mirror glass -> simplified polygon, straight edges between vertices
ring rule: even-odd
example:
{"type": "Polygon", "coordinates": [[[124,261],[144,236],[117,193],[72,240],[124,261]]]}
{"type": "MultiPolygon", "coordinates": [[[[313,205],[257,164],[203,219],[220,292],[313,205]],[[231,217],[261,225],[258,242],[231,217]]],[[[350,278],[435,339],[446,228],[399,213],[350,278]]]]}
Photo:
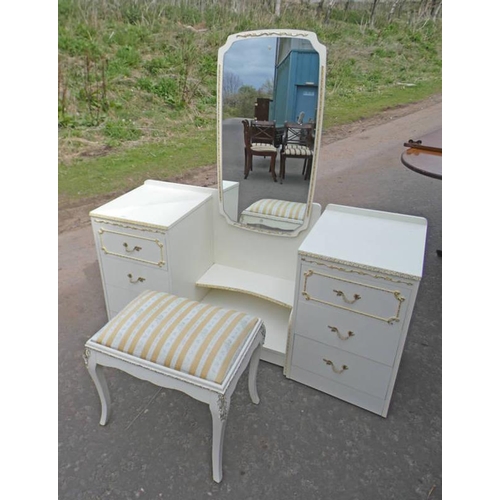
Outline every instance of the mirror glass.
{"type": "Polygon", "coordinates": [[[230,36],[219,52],[218,105],[218,161],[221,210],[228,222],[245,228],[294,236],[307,227],[314,187],[323,109],[324,69],[326,52],[313,33],[293,30],[275,30],[242,33],[230,36]]]}

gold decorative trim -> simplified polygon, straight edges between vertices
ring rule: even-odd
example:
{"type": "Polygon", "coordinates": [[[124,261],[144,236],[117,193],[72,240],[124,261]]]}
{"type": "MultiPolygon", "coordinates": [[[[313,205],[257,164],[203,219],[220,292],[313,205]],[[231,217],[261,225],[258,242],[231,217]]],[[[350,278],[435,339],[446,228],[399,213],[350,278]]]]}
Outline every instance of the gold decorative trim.
{"type": "Polygon", "coordinates": [[[224,394],[220,394],[218,395],[217,404],[219,413],[219,417],[221,421],[225,421],[227,419],[228,413],[228,405],[224,394]]]}
{"type": "Polygon", "coordinates": [[[337,374],[341,374],[342,373],[346,370],[348,370],[348,366],[344,364],[340,369],[336,368],[333,362],[330,360],[323,358],[323,363],[324,361],[326,365],[330,366],[333,372],[337,374]]]}
{"type": "Polygon", "coordinates": [[[82,355],[84,362],[85,366],[88,368],[89,359],[91,355],[91,350],[87,348],[85,348],[83,353],[82,355]]]}
{"type": "Polygon", "coordinates": [[[165,235],[169,227],[156,225],[140,222],[141,226],[137,225],[129,225],[132,224],[136,224],[136,222],[124,219],[104,218],[96,218],[90,214],[95,223],[103,224],[107,224],[120,227],[127,229],[131,229],[139,231],[155,232],[160,234],[165,235]],[[127,224],[122,223],[126,222],[127,224]]]}
{"type": "Polygon", "coordinates": [[[100,228],[98,231],[99,239],[101,248],[105,254],[140,262],[144,263],[149,264],[157,265],[159,267],[163,267],[166,263],[164,251],[164,245],[160,240],[137,235],[132,235],[128,233],[124,233],[119,231],[115,231],[108,229],[100,228]],[[115,234],[121,236],[130,237],[152,242],[156,244],[159,248],[160,252],[160,260],[156,262],[149,260],[131,256],[109,250],[106,247],[103,240],[103,233],[108,233],[115,234]]]}
{"type": "Polygon", "coordinates": [[[337,334],[338,338],[343,341],[345,341],[352,337],[353,336],[355,336],[355,333],[353,331],[349,330],[346,335],[342,334],[338,329],[337,327],[329,325],[326,326],[334,333],[337,334]]]}
{"type": "Polygon", "coordinates": [[[236,34],[234,38],[241,38],[258,37],[267,36],[288,37],[298,37],[298,36],[302,37],[309,38],[311,34],[310,32],[288,32],[280,30],[281,31],[269,31],[249,32],[236,34]]]}
{"type": "Polygon", "coordinates": [[[288,36],[292,37],[295,36],[299,36],[309,38],[310,34],[307,31],[301,32],[284,31],[280,30],[281,31],[261,31],[257,32],[251,31],[244,33],[237,33],[234,38],[257,38],[261,36],[277,36],[281,38],[288,36]]]}
{"type": "Polygon", "coordinates": [[[130,273],[126,276],[129,278],[129,282],[133,284],[140,283],[144,283],[142,282],[146,281],[146,278],[140,276],[136,279],[134,281],[132,273],[130,273]]]}
{"type": "Polygon", "coordinates": [[[300,251],[299,254],[304,257],[301,257],[301,261],[308,263],[326,267],[348,273],[353,273],[365,276],[369,276],[378,279],[383,279],[391,282],[404,284],[410,286],[415,284],[411,282],[403,281],[379,274],[371,274],[369,271],[376,273],[380,272],[403,279],[409,279],[417,281],[421,281],[421,277],[416,276],[383,269],[377,268],[356,263],[332,258],[311,253],[300,251]],[[323,260],[341,265],[356,267],[358,269],[348,269],[331,265],[321,262],[306,259],[305,257],[323,260]],[[365,271],[361,271],[362,268],[365,271]]]}
{"type": "Polygon", "coordinates": [[[317,170],[318,170],[322,125],[325,105],[326,81],[326,48],[318,41],[316,33],[308,31],[296,30],[277,29],[275,30],[263,30],[238,33],[229,37],[224,46],[219,49],[219,54],[217,70],[217,109],[216,113],[217,119],[217,168],[219,211],[231,225],[251,231],[287,237],[296,237],[309,226],[312,213],[317,170]],[[233,221],[224,211],[224,200],[222,170],[222,123],[223,117],[222,108],[222,93],[223,65],[221,59],[221,51],[225,49],[225,53],[235,41],[251,38],[270,37],[274,36],[281,38],[287,37],[294,38],[302,38],[309,41],[320,57],[318,92],[318,119],[316,123],[315,153],[313,157],[306,210],[303,225],[289,232],[277,228],[273,230],[267,230],[233,221]],[[324,52],[324,63],[321,65],[321,56],[324,52]]]}
{"type": "MultiPolygon", "coordinates": [[[[89,357],[91,352],[95,352],[113,358],[130,365],[136,366],[145,370],[165,376],[168,378],[173,379],[198,387],[216,394],[221,394],[221,390],[224,390],[222,384],[218,384],[215,382],[210,382],[213,386],[206,385],[202,382],[185,377],[182,376],[182,372],[172,370],[168,371],[165,370],[167,367],[143,360],[132,355],[128,355],[131,357],[125,357],[120,355],[120,351],[116,351],[112,348],[104,349],[93,341],[91,342],[96,345],[89,346],[88,342],[86,345],[89,351],[89,357]]],[[[124,371],[123,368],[118,368],[120,369],[124,371]]],[[[198,379],[201,381],[204,379],[198,379]]]]}
{"type": "Polygon", "coordinates": [[[371,285],[355,282],[321,273],[315,271],[310,269],[304,273],[304,285],[301,293],[305,300],[321,303],[327,305],[354,313],[380,320],[392,325],[395,322],[400,322],[399,314],[400,315],[402,303],[406,300],[399,291],[393,290],[389,290],[371,285]],[[340,281],[361,286],[364,287],[377,290],[391,294],[397,301],[397,308],[394,316],[387,318],[382,317],[361,311],[353,309],[326,301],[312,297],[307,291],[307,284],[308,280],[313,274],[340,281]]]}

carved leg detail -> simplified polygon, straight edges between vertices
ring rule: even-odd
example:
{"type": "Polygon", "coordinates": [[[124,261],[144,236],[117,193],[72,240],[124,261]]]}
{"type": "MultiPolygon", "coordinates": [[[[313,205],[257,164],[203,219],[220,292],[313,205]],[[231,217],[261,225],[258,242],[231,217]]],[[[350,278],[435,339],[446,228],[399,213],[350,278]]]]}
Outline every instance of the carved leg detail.
{"type": "Polygon", "coordinates": [[[90,375],[96,387],[101,403],[101,410],[100,425],[105,425],[109,420],[111,409],[111,402],[110,395],[103,368],[101,365],[97,365],[95,361],[95,357],[90,354],[87,363],[87,367],[90,375]]]}
{"type": "Polygon", "coordinates": [[[259,345],[253,352],[249,367],[248,380],[248,386],[251,399],[254,404],[259,404],[260,400],[257,389],[257,374],[261,351],[262,345],[259,345]]]}
{"type": "Polygon", "coordinates": [[[222,469],[223,443],[227,419],[230,403],[230,398],[221,394],[212,399],[210,403],[210,409],[212,416],[212,460],[213,480],[219,483],[222,479],[222,469]]]}

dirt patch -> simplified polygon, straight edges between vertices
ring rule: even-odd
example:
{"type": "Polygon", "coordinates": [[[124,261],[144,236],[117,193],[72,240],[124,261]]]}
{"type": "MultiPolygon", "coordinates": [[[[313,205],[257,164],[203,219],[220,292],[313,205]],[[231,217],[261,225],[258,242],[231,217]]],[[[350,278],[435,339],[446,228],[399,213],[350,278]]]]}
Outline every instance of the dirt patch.
{"type": "MultiPolygon", "coordinates": [[[[443,96],[439,94],[419,102],[388,109],[371,118],[361,119],[348,124],[333,127],[322,134],[322,144],[326,145],[371,128],[411,114],[441,102],[443,96]]],[[[89,212],[94,209],[126,192],[122,191],[74,201],[59,198],[58,230],[60,234],[64,232],[74,230],[90,224],[89,212]]],[[[217,175],[216,164],[190,170],[182,175],[163,180],[171,182],[208,187],[217,186],[217,175]]]]}

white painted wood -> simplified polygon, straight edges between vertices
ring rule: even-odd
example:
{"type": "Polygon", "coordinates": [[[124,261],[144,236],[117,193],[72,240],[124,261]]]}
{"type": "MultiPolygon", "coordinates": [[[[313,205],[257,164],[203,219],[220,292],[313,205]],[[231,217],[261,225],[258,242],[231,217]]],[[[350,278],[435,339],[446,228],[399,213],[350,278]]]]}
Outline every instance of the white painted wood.
{"type": "Polygon", "coordinates": [[[214,260],[213,230],[214,190],[157,181],[146,181],[143,185],[92,211],[91,217],[109,319],[145,289],[169,292],[196,300],[201,299],[207,290],[195,286],[196,279],[212,265],[214,260]]]}
{"type": "Polygon", "coordinates": [[[421,218],[329,204],[323,214],[299,249],[294,310],[285,367],[285,376],[386,417],[397,375],[422,272],[426,234],[426,220],[421,218]],[[318,358],[323,355],[330,363],[318,362],[318,358]]]}
{"type": "Polygon", "coordinates": [[[329,306],[311,303],[301,300],[298,304],[295,327],[296,333],[334,347],[365,357],[392,367],[394,363],[398,349],[401,335],[401,324],[388,325],[376,320],[362,316],[357,316],[354,325],[352,313],[345,311],[337,310],[333,311],[329,306]]]}
{"type": "Polygon", "coordinates": [[[385,417],[387,413],[383,414],[386,402],[384,399],[378,398],[365,392],[357,390],[343,384],[334,382],[328,379],[309,371],[300,368],[292,365],[291,369],[290,378],[303,384],[335,397],[341,400],[385,417]]]}
{"type": "Polygon", "coordinates": [[[237,293],[223,290],[213,289],[205,296],[201,302],[210,304],[221,307],[238,310],[258,317],[262,319],[266,328],[266,337],[262,348],[261,359],[279,366],[284,366],[291,309],[290,309],[265,300],[242,293],[237,293]]]}
{"type": "Polygon", "coordinates": [[[228,217],[232,220],[237,220],[238,216],[239,192],[239,184],[238,182],[223,180],[223,190],[224,210],[228,217]]]}
{"type": "Polygon", "coordinates": [[[319,222],[314,226],[307,239],[301,246],[299,252],[307,254],[313,253],[325,257],[354,263],[359,266],[367,266],[377,269],[388,270],[420,278],[422,274],[427,222],[424,218],[365,209],[329,204],[325,209],[319,222]]]}
{"type": "Polygon", "coordinates": [[[392,367],[361,357],[301,336],[297,335],[295,339],[294,353],[292,359],[292,365],[312,372],[334,382],[348,386],[367,393],[378,398],[385,399],[392,371],[392,367]]]}
{"type": "Polygon", "coordinates": [[[288,280],[295,280],[295,276],[297,261],[297,251],[309,232],[321,215],[321,208],[319,204],[313,204],[311,210],[310,228],[294,237],[286,237],[278,235],[273,232],[257,231],[252,231],[233,225],[227,224],[226,219],[214,210],[214,251],[215,263],[239,269],[258,273],[288,280]]]}
{"type": "Polygon", "coordinates": [[[291,280],[287,280],[268,275],[227,266],[219,264],[215,264],[210,267],[206,273],[197,280],[196,285],[208,288],[215,288],[247,293],[262,298],[272,301],[291,308],[293,304],[295,282],[291,280]]]}
{"type": "Polygon", "coordinates": [[[288,219],[281,217],[271,217],[264,214],[256,214],[252,212],[244,210],[241,214],[239,222],[246,225],[255,226],[261,226],[286,231],[294,231],[298,229],[303,225],[303,221],[299,219],[299,220],[288,219]]]}
{"type": "Polygon", "coordinates": [[[167,229],[178,223],[200,204],[208,202],[211,197],[210,193],[203,189],[192,186],[148,180],[141,186],[113,200],[90,212],[90,217],[109,219],[141,224],[167,229]]]}
{"type": "MultiPolygon", "coordinates": [[[[221,412],[221,400],[214,396],[210,399],[209,406],[212,417],[212,457],[213,477],[214,481],[218,483],[221,482],[223,473],[222,470],[223,443],[227,420],[221,412]]],[[[230,405],[230,397],[226,396],[223,403],[225,406],[224,411],[227,415],[230,405]]]]}
{"type": "Polygon", "coordinates": [[[169,271],[171,275],[172,293],[199,301],[206,294],[207,290],[196,287],[195,283],[198,278],[207,271],[214,261],[213,240],[213,212],[215,208],[212,197],[207,202],[197,207],[178,224],[171,228],[168,232],[169,271]]]}
{"type": "Polygon", "coordinates": [[[259,349],[263,341],[264,329],[260,321],[249,335],[240,353],[222,383],[218,384],[156,364],[96,343],[90,340],[85,345],[84,359],[90,375],[96,387],[101,404],[100,425],[107,425],[111,410],[111,400],[104,373],[103,367],[107,367],[119,369],[135,377],[169,389],[179,390],[200,401],[208,404],[212,417],[212,473],[214,481],[218,482],[222,480],[222,465],[224,433],[230,404],[231,397],[242,374],[249,364],[249,391],[252,402],[258,404],[259,400],[256,385],[256,378],[259,360],[259,349]]]}
{"type": "Polygon", "coordinates": [[[105,278],[106,286],[113,286],[133,291],[137,295],[145,290],[149,290],[166,291],[165,288],[169,288],[169,279],[167,271],[149,266],[133,261],[105,256],[102,260],[102,270],[105,278]]]}
{"type": "Polygon", "coordinates": [[[366,281],[365,276],[353,274],[349,276],[342,275],[336,271],[323,266],[304,264],[300,282],[301,298],[304,300],[326,305],[337,310],[344,310],[353,312],[361,316],[377,318],[383,323],[391,324],[400,322],[405,313],[407,300],[411,292],[410,287],[399,282],[383,281],[375,283],[366,281]]]}

